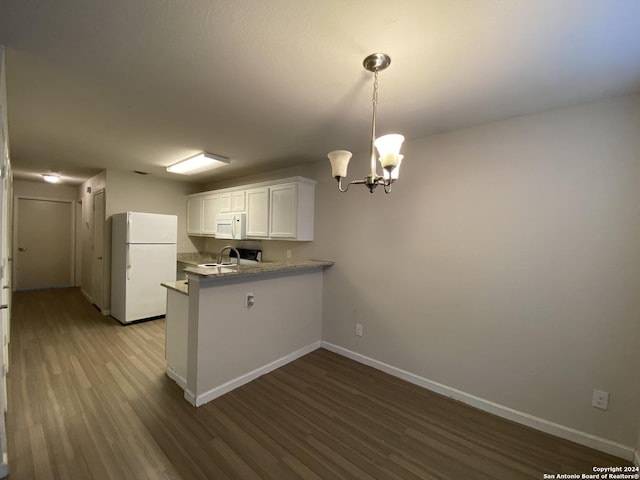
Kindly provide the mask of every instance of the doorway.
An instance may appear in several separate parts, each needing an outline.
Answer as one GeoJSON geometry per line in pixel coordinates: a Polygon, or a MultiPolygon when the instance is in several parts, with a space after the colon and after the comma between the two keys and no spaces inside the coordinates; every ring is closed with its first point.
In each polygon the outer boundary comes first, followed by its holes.
{"type": "Polygon", "coordinates": [[[74,206],[72,201],[28,198],[17,197],[15,208],[15,219],[14,266],[15,290],[23,290],[66,287],[74,286],[74,206]]]}
{"type": "Polygon", "coordinates": [[[105,215],[105,192],[102,190],[97,192],[93,196],[93,200],[92,223],[93,227],[92,240],[92,300],[94,305],[104,314],[106,313],[105,297],[104,266],[104,237],[105,215]]]}

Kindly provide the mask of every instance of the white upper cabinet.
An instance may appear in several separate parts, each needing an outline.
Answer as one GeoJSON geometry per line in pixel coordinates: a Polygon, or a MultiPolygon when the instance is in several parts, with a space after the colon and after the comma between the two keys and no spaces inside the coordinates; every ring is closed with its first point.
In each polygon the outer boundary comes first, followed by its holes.
{"type": "Polygon", "coordinates": [[[232,210],[231,198],[231,194],[230,192],[228,193],[222,193],[218,195],[219,197],[219,212],[222,213],[230,213],[232,210]]]}
{"type": "Polygon", "coordinates": [[[309,241],[314,239],[315,181],[301,177],[292,177],[285,179],[242,186],[192,195],[188,197],[188,235],[215,235],[215,214],[220,213],[232,213],[247,212],[247,238],[309,241]]]}
{"type": "Polygon", "coordinates": [[[302,182],[293,182],[270,187],[270,229],[269,238],[308,241],[314,239],[314,199],[315,185],[302,182]]]}
{"type": "Polygon", "coordinates": [[[203,196],[201,195],[187,197],[187,234],[192,235],[201,235],[203,226],[203,196]]]}
{"type": "Polygon", "coordinates": [[[243,189],[242,191],[236,191],[224,193],[219,194],[220,199],[219,208],[219,213],[241,213],[247,211],[246,202],[246,193],[243,189]]]}
{"type": "Polygon", "coordinates": [[[247,238],[269,238],[269,187],[252,188],[246,191],[247,215],[247,238]]]}
{"type": "Polygon", "coordinates": [[[219,196],[210,194],[198,194],[187,197],[187,235],[193,235],[212,236],[215,232],[215,217],[219,211],[219,196]]]}
{"type": "Polygon", "coordinates": [[[231,192],[231,206],[232,212],[237,213],[246,212],[246,191],[239,191],[237,192],[231,192]]]}
{"type": "Polygon", "coordinates": [[[270,236],[273,238],[279,238],[292,239],[296,237],[296,224],[297,184],[293,183],[271,187],[270,192],[270,236]]]}
{"type": "Polygon", "coordinates": [[[215,218],[220,210],[220,195],[208,195],[203,198],[202,206],[203,214],[203,218],[202,235],[215,235],[215,218]]]}

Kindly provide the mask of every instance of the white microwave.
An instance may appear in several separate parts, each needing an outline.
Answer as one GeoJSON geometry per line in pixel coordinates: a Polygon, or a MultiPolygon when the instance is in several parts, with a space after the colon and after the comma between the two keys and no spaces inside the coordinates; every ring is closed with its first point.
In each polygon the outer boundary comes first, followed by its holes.
{"type": "Polygon", "coordinates": [[[215,218],[215,238],[226,239],[241,240],[246,238],[246,213],[227,213],[223,214],[217,214],[215,218]]]}

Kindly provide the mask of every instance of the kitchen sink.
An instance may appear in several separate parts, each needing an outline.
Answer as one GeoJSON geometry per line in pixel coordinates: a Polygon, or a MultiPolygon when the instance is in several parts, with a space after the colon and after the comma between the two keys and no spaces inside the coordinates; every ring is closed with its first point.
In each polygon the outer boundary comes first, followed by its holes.
{"type": "Polygon", "coordinates": [[[199,264],[198,267],[203,268],[210,269],[212,274],[217,273],[228,273],[237,271],[237,267],[236,264],[230,263],[205,263],[203,264],[199,264]]]}

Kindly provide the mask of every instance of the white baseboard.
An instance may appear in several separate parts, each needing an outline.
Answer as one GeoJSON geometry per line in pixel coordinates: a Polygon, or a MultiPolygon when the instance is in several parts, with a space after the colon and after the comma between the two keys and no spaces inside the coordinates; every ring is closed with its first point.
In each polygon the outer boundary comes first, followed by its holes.
{"type": "Polygon", "coordinates": [[[183,390],[187,390],[187,381],[181,376],[173,369],[169,366],[167,366],[166,371],[166,375],[180,386],[183,390]]]}
{"type": "Polygon", "coordinates": [[[107,316],[111,315],[110,314],[110,310],[108,309],[104,309],[104,310],[99,308],[95,305],[91,296],[84,290],[80,286],[80,291],[82,295],[87,301],[95,306],[96,306],[102,315],[107,316]]]}
{"type": "Polygon", "coordinates": [[[204,393],[197,395],[185,388],[184,398],[194,406],[198,407],[219,397],[257,378],[291,362],[321,347],[321,341],[317,341],[254,370],[229,381],[204,393]]]}
{"type": "Polygon", "coordinates": [[[184,398],[192,405],[196,407],[200,405],[196,405],[196,395],[187,388],[185,388],[184,391],[184,398]]]}
{"type": "MultiPolygon", "coordinates": [[[[579,444],[593,448],[630,461],[634,460],[634,448],[577,430],[537,417],[527,414],[433,381],[336,345],[322,341],[322,347],[333,352],[374,368],[427,389],[462,402],[487,412],[579,444]]],[[[638,461],[638,451],[635,455],[636,466],[638,461]]]]}
{"type": "Polygon", "coordinates": [[[636,450],[634,456],[634,464],[636,467],[640,467],[640,450],[636,450]]]}
{"type": "Polygon", "coordinates": [[[80,291],[81,293],[89,303],[93,303],[92,297],[84,290],[81,287],[80,291]]]}

